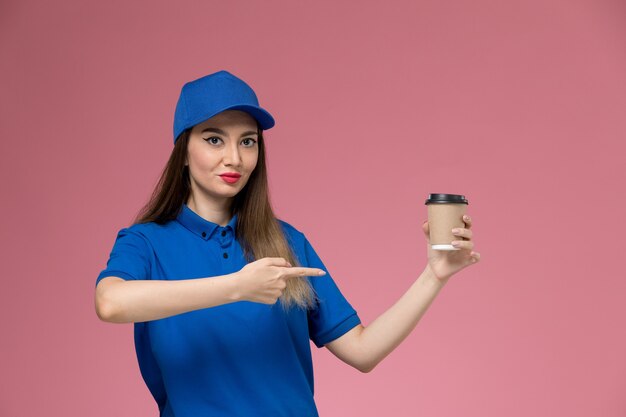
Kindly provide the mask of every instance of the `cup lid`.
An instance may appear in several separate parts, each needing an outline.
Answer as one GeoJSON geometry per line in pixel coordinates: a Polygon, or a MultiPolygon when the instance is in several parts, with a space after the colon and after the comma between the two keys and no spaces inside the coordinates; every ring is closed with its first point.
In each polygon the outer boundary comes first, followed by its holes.
{"type": "Polygon", "coordinates": [[[467,200],[464,195],[436,193],[435,193],[433,194],[429,194],[429,198],[425,202],[426,205],[431,204],[469,204],[467,200]]]}

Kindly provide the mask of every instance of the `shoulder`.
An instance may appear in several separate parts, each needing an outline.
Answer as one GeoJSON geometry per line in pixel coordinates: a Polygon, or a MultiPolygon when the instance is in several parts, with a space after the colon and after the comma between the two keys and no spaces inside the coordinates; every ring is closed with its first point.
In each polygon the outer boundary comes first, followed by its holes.
{"type": "Polygon", "coordinates": [[[299,247],[305,243],[306,237],[304,233],[290,223],[282,219],[277,219],[277,220],[281,226],[286,236],[291,242],[294,246],[299,247]]]}
{"type": "Polygon", "coordinates": [[[300,234],[303,235],[303,233],[298,229],[290,223],[282,219],[277,218],[277,220],[284,230],[289,232],[290,233],[300,234]]]}
{"type": "Polygon", "coordinates": [[[123,231],[127,233],[140,236],[147,237],[154,232],[159,225],[150,221],[149,223],[138,223],[122,228],[119,232],[123,231]]]}
{"type": "Polygon", "coordinates": [[[124,237],[138,241],[142,241],[150,247],[152,242],[163,237],[163,234],[167,232],[171,227],[170,223],[160,224],[153,222],[147,222],[145,223],[136,223],[120,229],[118,233],[118,237],[124,237]]]}

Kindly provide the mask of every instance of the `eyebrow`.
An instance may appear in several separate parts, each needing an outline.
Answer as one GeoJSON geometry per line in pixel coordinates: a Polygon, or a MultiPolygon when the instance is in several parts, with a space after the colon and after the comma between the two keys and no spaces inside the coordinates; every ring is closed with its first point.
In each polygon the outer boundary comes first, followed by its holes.
{"type": "MultiPolygon", "coordinates": [[[[208,132],[212,132],[217,133],[222,135],[227,136],[227,133],[221,129],[217,128],[207,128],[203,130],[202,129],[201,133],[208,132]]],[[[244,132],[243,132],[241,136],[245,136],[253,134],[258,134],[258,132],[256,131],[250,131],[252,130],[244,132]]]]}

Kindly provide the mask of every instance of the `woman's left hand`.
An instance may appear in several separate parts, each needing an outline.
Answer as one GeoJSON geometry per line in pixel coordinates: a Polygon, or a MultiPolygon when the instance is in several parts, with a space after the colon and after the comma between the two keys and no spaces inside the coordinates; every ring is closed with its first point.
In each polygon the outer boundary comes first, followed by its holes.
{"type": "Polygon", "coordinates": [[[462,219],[467,227],[459,229],[458,233],[453,233],[458,238],[453,242],[458,242],[460,250],[432,250],[430,242],[428,221],[424,222],[422,226],[427,241],[428,257],[428,266],[437,278],[441,280],[446,280],[454,274],[468,266],[477,263],[480,259],[480,254],[473,251],[474,243],[472,240],[473,235],[472,226],[472,221],[469,216],[465,215],[462,219]]]}

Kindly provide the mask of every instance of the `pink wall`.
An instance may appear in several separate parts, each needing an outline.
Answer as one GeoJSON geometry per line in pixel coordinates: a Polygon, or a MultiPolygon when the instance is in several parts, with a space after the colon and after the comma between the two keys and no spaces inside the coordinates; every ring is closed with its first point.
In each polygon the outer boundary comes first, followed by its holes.
{"type": "Polygon", "coordinates": [[[426,217],[425,197],[433,191],[466,194],[481,262],[455,275],[405,342],[369,374],[361,374],[323,349],[314,349],[317,403],[322,417],[433,416],[622,416],[626,414],[626,323],[623,225],[626,116],[626,5],[617,0],[439,1],[350,2],[234,1],[222,2],[18,1],[0,3],[0,106],[3,278],[0,293],[0,416],[156,416],[156,406],[141,378],[133,349],[132,326],[100,322],[94,312],[93,293],[96,275],[104,266],[118,229],[127,224],[148,197],[172,147],[171,130],[174,107],[182,82],[225,68],[249,81],[278,123],[267,133],[272,197],[278,215],[306,232],[341,289],[368,325],[405,292],[426,264],[426,248],[420,225],[426,217]]]}

